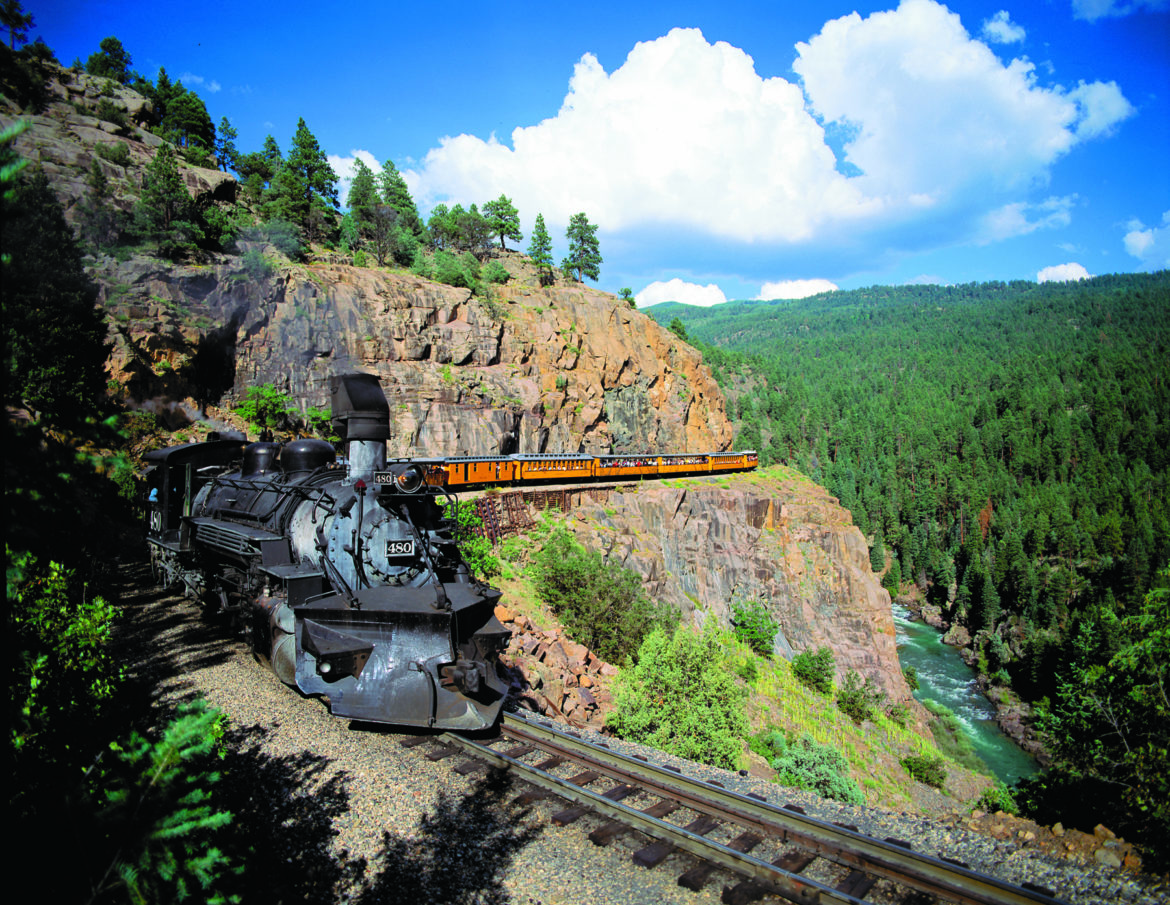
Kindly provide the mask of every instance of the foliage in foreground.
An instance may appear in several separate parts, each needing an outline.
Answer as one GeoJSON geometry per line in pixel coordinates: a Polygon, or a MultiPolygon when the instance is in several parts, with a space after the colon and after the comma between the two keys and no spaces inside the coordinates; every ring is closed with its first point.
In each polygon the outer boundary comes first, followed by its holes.
{"type": "Polygon", "coordinates": [[[537,593],[561,620],[569,634],[606,661],[620,664],[633,656],[649,633],[656,628],[669,628],[678,622],[678,613],[667,605],[651,601],[645,593],[638,574],[615,563],[606,561],[599,553],[588,551],[579,544],[566,528],[557,527],[534,558],[534,573],[537,593]]]}
{"type": "Polygon", "coordinates": [[[475,504],[471,501],[463,501],[456,504],[451,504],[440,500],[440,504],[448,518],[454,517],[457,523],[459,540],[459,548],[471,574],[482,580],[487,580],[501,573],[501,560],[494,554],[491,540],[474,532],[482,526],[482,519],[476,512],[475,504]]]}
{"type": "Polygon", "coordinates": [[[885,697],[877,688],[871,679],[867,677],[863,682],[859,672],[851,669],[846,676],[845,682],[838,690],[836,699],[839,708],[857,724],[874,718],[876,708],[883,702],[885,697]]]}
{"type": "Polygon", "coordinates": [[[830,744],[820,744],[805,733],[794,743],[790,743],[784,732],[777,730],[767,730],[749,740],[752,749],[766,758],[772,768],[778,772],[776,780],[780,784],[812,791],[823,797],[858,805],[866,803],[857,783],[850,778],[847,760],[839,750],[830,744]]]}
{"type": "Polygon", "coordinates": [[[725,654],[718,634],[712,629],[699,634],[681,625],[670,636],[659,627],[650,633],[640,646],[636,665],[623,670],[615,687],[615,707],[606,724],[615,734],[679,756],[729,769],[737,769],[748,725],[743,708],[747,693],[737,685],[732,673],[724,666],[725,654]]]}
{"type": "MultiPolygon", "coordinates": [[[[1150,848],[1153,864],[1170,865],[1170,588],[1158,587],[1150,591],[1139,609],[1106,626],[1086,625],[1076,640],[1076,657],[1065,670],[1058,694],[1041,717],[1040,726],[1050,744],[1054,764],[1035,778],[1020,783],[1016,794],[1025,812],[1046,822],[1060,820],[1079,826],[1091,826],[1104,813],[1110,814],[1110,827],[1150,848]],[[1102,648],[1112,656],[1102,657],[1102,648]]],[[[1158,575],[1161,582],[1170,581],[1170,571],[1158,575]]]]}

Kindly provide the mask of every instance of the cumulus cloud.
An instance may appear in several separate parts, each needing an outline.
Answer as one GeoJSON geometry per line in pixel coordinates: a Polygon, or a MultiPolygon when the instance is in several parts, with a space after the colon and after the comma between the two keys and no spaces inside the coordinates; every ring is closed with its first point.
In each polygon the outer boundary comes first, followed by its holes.
{"type": "Polygon", "coordinates": [[[1065,264],[1049,266],[1040,270],[1037,275],[1037,283],[1050,282],[1066,282],[1084,280],[1092,276],[1080,263],[1071,262],[1065,264]]]}
{"type": "Polygon", "coordinates": [[[643,308],[668,301],[673,301],[696,306],[707,307],[726,302],[727,299],[722,290],[715,284],[704,286],[683,281],[677,277],[665,282],[659,281],[651,283],[635,295],[635,300],[638,307],[643,308]]]}
{"type": "Polygon", "coordinates": [[[1117,2],[1117,0],[1071,0],[1075,18],[1093,22],[1102,18],[1123,17],[1143,10],[1158,11],[1166,9],[1168,4],[1167,0],[1131,0],[1131,2],[1117,2]]]}
{"type": "Polygon", "coordinates": [[[992,18],[984,20],[981,35],[989,41],[1004,44],[1022,42],[1026,36],[1026,32],[1022,27],[1011,21],[1009,13],[1005,10],[1000,10],[992,18]]]}
{"type": "MultiPolygon", "coordinates": [[[[856,13],[828,22],[817,35],[797,45],[794,67],[801,83],[759,76],[749,54],[724,42],[710,44],[697,29],[674,29],[662,38],[637,44],[620,67],[608,73],[591,53],[578,61],[559,112],[539,123],[514,129],[508,143],[464,134],[445,138],[405,175],[422,207],[441,201],[471,203],[507,193],[521,211],[542,213],[551,228],[563,227],[574,212],[585,211],[604,233],[667,225],[681,233],[766,245],[884,240],[885,232],[918,225],[915,241],[922,245],[995,234],[997,213],[1047,181],[1052,164],[1082,141],[1104,135],[1134,110],[1114,83],[1083,83],[1071,90],[1040,85],[1033,65],[1025,60],[1001,61],[987,44],[969,35],[956,15],[933,0],[905,0],[897,9],[862,17],[856,13]],[[825,139],[826,126],[847,137],[839,161],[825,139]],[[947,239],[933,225],[953,224],[947,239]]],[[[1010,32],[1011,18],[994,18],[999,35],[1010,32]]],[[[1010,234],[1008,212],[999,215],[999,233],[1010,234]]],[[[1016,233],[1038,218],[1016,220],[1016,233]]]]}
{"type": "Polygon", "coordinates": [[[1141,261],[1143,269],[1148,270],[1170,269],[1170,209],[1162,215],[1162,226],[1147,228],[1139,221],[1132,221],[1128,226],[1129,230],[1124,237],[1124,245],[1128,253],[1141,261]]]}
{"type": "Polygon", "coordinates": [[[838,289],[837,285],[828,280],[819,279],[793,280],[763,283],[759,296],[755,297],[759,300],[782,299],[800,299],[825,292],[834,291],[838,289]]]}

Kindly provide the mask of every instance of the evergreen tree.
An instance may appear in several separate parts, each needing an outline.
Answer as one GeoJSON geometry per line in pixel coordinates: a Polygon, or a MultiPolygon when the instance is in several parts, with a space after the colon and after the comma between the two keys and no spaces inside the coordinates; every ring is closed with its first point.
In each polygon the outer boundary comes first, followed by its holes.
{"type": "Polygon", "coordinates": [[[196,94],[185,89],[180,81],[173,86],[176,90],[166,109],[166,114],[161,124],[166,138],[178,146],[187,148],[198,147],[210,152],[216,145],[214,126],[203,102],[196,94]]]}
{"type": "Polygon", "coordinates": [[[271,182],[265,206],[267,217],[285,219],[305,229],[310,237],[319,236],[329,227],[338,204],[336,183],[337,178],[318,142],[301,117],[287,158],[271,182]]]}
{"type": "Polygon", "coordinates": [[[523,237],[520,227],[518,212],[508,197],[502,194],[497,200],[485,202],[484,213],[493,235],[499,236],[501,243],[501,248],[506,251],[505,238],[510,238],[517,242],[521,242],[523,237]]]}
{"type": "Polygon", "coordinates": [[[569,244],[569,251],[561,266],[565,272],[573,274],[577,282],[582,282],[585,276],[595,281],[599,278],[599,268],[603,260],[600,254],[596,233],[597,225],[589,223],[585,213],[577,213],[572,216],[566,234],[569,244]]]}
{"type": "Polygon", "coordinates": [[[538,214],[535,223],[527,254],[538,269],[542,285],[550,285],[553,280],[552,267],[553,263],[551,239],[548,233],[542,214],[538,214]]]}
{"type": "Polygon", "coordinates": [[[25,13],[19,0],[1,0],[0,5],[0,23],[9,30],[10,50],[15,51],[18,45],[22,45],[28,42],[27,30],[35,24],[33,16],[25,13]]]}
{"type": "Polygon", "coordinates": [[[79,221],[83,238],[97,249],[108,248],[116,242],[118,230],[117,226],[118,212],[114,207],[107,177],[99,160],[95,157],[91,162],[90,170],[86,181],[90,193],[78,202],[79,221]]]}
{"type": "Polygon", "coordinates": [[[81,251],[44,174],[37,172],[0,201],[0,241],[5,257],[3,268],[4,291],[0,294],[4,337],[5,403],[18,407],[25,406],[52,422],[73,420],[97,407],[104,397],[105,325],[95,307],[97,289],[84,270],[81,251]]]}
{"type": "Polygon", "coordinates": [[[401,227],[407,229],[420,241],[425,238],[426,229],[404,179],[391,159],[383,163],[382,171],[376,177],[383,201],[398,212],[398,222],[401,227]]]}
{"type": "Polygon", "coordinates": [[[130,70],[131,60],[130,54],[125,50],[119,39],[112,36],[102,40],[99,45],[100,50],[89,57],[85,68],[88,73],[95,76],[108,78],[125,85],[132,79],[130,70]]]}
{"type": "Polygon", "coordinates": [[[226,116],[223,116],[219,125],[216,138],[216,156],[219,167],[225,171],[236,168],[237,162],[239,156],[235,141],[238,137],[238,132],[231,124],[226,116]]]}
{"type": "Polygon", "coordinates": [[[373,228],[373,212],[378,200],[376,191],[374,174],[360,158],[355,160],[355,174],[347,198],[347,205],[360,229],[368,231],[373,228]]]}
{"type": "Polygon", "coordinates": [[[196,225],[192,202],[179,172],[175,156],[169,145],[163,144],[144,171],[142,192],[135,208],[135,224],[144,237],[156,242],[161,255],[173,258],[188,253],[201,233],[196,225]]]}

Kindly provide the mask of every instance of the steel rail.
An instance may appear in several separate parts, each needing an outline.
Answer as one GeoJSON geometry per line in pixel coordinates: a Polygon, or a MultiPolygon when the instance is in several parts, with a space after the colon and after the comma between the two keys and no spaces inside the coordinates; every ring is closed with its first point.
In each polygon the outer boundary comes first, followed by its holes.
{"type": "Polygon", "coordinates": [[[551,752],[587,764],[591,769],[620,781],[635,779],[643,789],[676,801],[695,811],[734,822],[793,843],[828,860],[967,905],[1065,905],[1059,900],[1039,891],[1017,886],[933,857],[737,793],[592,743],[543,723],[506,713],[502,728],[507,734],[551,752]]]}
{"type": "MultiPolygon", "coordinates": [[[[718,864],[741,876],[748,877],[789,900],[806,905],[834,904],[839,905],[866,905],[863,901],[815,881],[797,875],[646,813],[549,773],[473,740],[450,733],[439,737],[444,741],[479,759],[508,770],[527,782],[572,802],[620,821],[656,839],[666,841],[706,861],[718,864]]],[[[606,769],[606,775],[616,775],[612,769],[606,769]]],[[[573,754],[573,760],[580,762],[582,758],[573,754]]]]}

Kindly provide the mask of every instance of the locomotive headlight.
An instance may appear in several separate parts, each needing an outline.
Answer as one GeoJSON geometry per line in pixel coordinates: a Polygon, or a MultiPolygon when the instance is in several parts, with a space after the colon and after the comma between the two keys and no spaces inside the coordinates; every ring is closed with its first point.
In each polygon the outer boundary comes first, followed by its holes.
{"type": "Polygon", "coordinates": [[[390,469],[394,475],[395,488],[400,492],[411,494],[418,492],[425,485],[425,476],[421,467],[413,465],[394,466],[390,469]]]}
{"type": "Polygon", "coordinates": [[[380,486],[392,488],[396,493],[415,494],[426,485],[424,468],[416,464],[396,463],[387,466],[386,470],[378,471],[374,473],[374,482],[380,486]]]}

